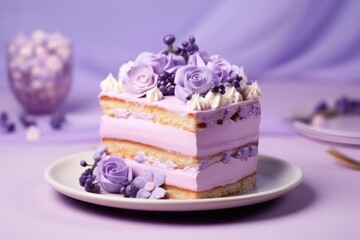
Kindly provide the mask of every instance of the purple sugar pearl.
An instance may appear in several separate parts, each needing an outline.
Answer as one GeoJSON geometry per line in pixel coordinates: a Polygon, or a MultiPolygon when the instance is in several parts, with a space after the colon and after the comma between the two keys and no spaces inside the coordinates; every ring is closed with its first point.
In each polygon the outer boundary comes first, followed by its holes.
{"type": "Polygon", "coordinates": [[[220,160],[221,162],[225,164],[229,162],[231,157],[231,154],[229,152],[225,152],[220,160]]]}
{"type": "Polygon", "coordinates": [[[8,120],[8,116],[7,112],[4,111],[0,113],[0,123],[3,124],[7,122],[8,120]]]}
{"type": "Polygon", "coordinates": [[[258,150],[257,146],[253,145],[249,147],[249,157],[255,156],[257,154],[258,150]]]}
{"type": "Polygon", "coordinates": [[[50,123],[53,129],[58,130],[62,128],[64,123],[65,123],[65,115],[60,113],[55,113],[51,118],[50,123]]]}
{"type": "Polygon", "coordinates": [[[324,101],[319,102],[315,107],[314,110],[315,113],[318,113],[328,110],[329,108],[328,104],[324,101]]]}
{"type": "Polygon", "coordinates": [[[35,126],[37,125],[35,119],[29,115],[25,113],[23,113],[22,115],[21,113],[19,120],[20,118],[20,121],[23,125],[25,127],[35,126]]]}
{"type": "Polygon", "coordinates": [[[170,34],[169,34],[165,36],[163,40],[166,45],[172,45],[175,41],[176,39],[174,35],[170,34]]]}

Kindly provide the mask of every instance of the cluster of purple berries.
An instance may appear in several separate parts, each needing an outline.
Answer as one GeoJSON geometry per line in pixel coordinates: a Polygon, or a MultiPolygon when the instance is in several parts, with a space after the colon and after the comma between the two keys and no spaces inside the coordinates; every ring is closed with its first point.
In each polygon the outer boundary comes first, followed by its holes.
{"type": "Polygon", "coordinates": [[[85,191],[93,193],[99,193],[100,191],[100,184],[95,181],[96,177],[93,173],[93,172],[91,168],[87,168],[81,175],[79,179],[79,182],[82,187],[84,187],[85,191]]]}
{"type": "Polygon", "coordinates": [[[181,54],[181,52],[187,52],[189,56],[190,55],[191,55],[198,51],[199,49],[198,45],[195,42],[195,38],[194,36],[190,36],[188,40],[189,41],[183,41],[182,44],[183,48],[178,49],[180,50],[175,49],[174,50],[175,55],[176,53],[175,51],[177,50],[178,54],[181,54]]]}
{"type": "Polygon", "coordinates": [[[160,73],[158,79],[157,86],[164,96],[167,96],[174,95],[175,87],[175,83],[174,81],[175,77],[175,73],[170,74],[164,71],[165,72],[160,73]]]}
{"type": "Polygon", "coordinates": [[[335,103],[335,107],[340,113],[347,114],[360,114],[360,100],[352,99],[350,99],[346,97],[341,97],[343,98],[339,98],[335,103]]]}
{"type": "Polygon", "coordinates": [[[327,111],[335,111],[341,114],[360,114],[360,100],[352,99],[351,99],[347,97],[341,97],[335,101],[335,107],[331,109],[328,104],[327,102],[323,101],[320,102],[315,106],[314,111],[316,113],[321,113],[327,111]]]}
{"type": "Polygon", "coordinates": [[[93,156],[94,164],[88,164],[85,160],[81,160],[80,163],[81,166],[84,167],[90,166],[92,168],[87,168],[81,175],[79,178],[79,182],[80,186],[84,187],[85,191],[93,193],[99,193],[100,191],[100,184],[96,181],[96,177],[93,173],[93,171],[101,160],[102,156],[106,151],[106,147],[102,146],[95,151],[95,152],[93,156]]]}
{"type": "Polygon", "coordinates": [[[227,77],[226,80],[225,84],[215,84],[210,90],[211,92],[216,93],[225,94],[225,86],[234,86],[236,90],[240,92],[241,90],[241,88],[240,83],[243,78],[237,74],[233,74],[233,75],[227,77]]]}
{"type": "Polygon", "coordinates": [[[19,119],[22,125],[26,128],[30,127],[31,126],[37,126],[37,124],[34,118],[29,115],[25,113],[24,113],[20,115],[19,119]]]}
{"type": "Polygon", "coordinates": [[[212,86],[210,90],[211,92],[216,93],[220,93],[221,95],[225,94],[225,88],[224,84],[216,84],[212,86]]]}
{"type": "Polygon", "coordinates": [[[127,182],[122,184],[125,184],[123,185],[125,186],[120,189],[120,195],[121,193],[124,197],[128,198],[133,197],[131,198],[136,198],[136,196],[138,192],[140,189],[136,187],[133,183],[134,182],[127,182]]]}
{"type": "Polygon", "coordinates": [[[233,74],[233,75],[227,77],[226,82],[228,84],[235,87],[238,91],[242,90],[240,88],[240,83],[243,79],[242,77],[237,74],[233,74]]]}
{"type": "Polygon", "coordinates": [[[173,53],[176,55],[180,55],[181,56],[187,61],[188,61],[189,56],[193,54],[199,50],[199,48],[197,44],[195,42],[196,40],[194,36],[190,36],[188,40],[189,41],[183,41],[181,45],[183,46],[181,47],[173,47],[173,45],[176,39],[174,35],[170,34],[167,34],[163,39],[164,43],[168,46],[167,50],[163,51],[164,54],[173,53]]]}
{"type": "Polygon", "coordinates": [[[10,133],[15,131],[15,123],[9,121],[9,117],[7,113],[5,112],[1,112],[0,115],[0,132],[10,133]]]}

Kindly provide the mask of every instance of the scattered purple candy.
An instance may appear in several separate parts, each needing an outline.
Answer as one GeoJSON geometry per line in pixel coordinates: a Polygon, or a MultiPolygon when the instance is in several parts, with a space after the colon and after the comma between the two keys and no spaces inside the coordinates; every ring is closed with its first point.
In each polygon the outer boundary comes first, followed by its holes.
{"type": "Polygon", "coordinates": [[[21,123],[23,124],[23,126],[27,128],[31,126],[35,126],[37,125],[35,119],[36,118],[34,118],[29,115],[25,113],[24,113],[22,114],[21,114],[19,118],[21,123]]]}
{"type": "Polygon", "coordinates": [[[58,130],[62,128],[66,120],[65,117],[65,115],[60,113],[56,113],[51,117],[50,124],[51,125],[53,129],[58,130]]]}
{"type": "Polygon", "coordinates": [[[7,112],[4,111],[0,113],[0,123],[2,124],[7,122],[9,117],[8,116],[7,112]]]}
{"type": "Polygon", "coordinates": [[[9,122],[9,117],[7,112],[4,111],[0,113],[0,132],[9,133],[11,133],[15,131],[16,130],[16,126],[14,122],[9,122]]]}
{"type": "Polygon", "coordinates": [[[328,104],[324,101],[319,102],[315,107],[314,110],[315,113],[318,113],[328,110],[329,108],[328,104]]]}
{"type": "Polygon", "coordinates": [[[249,148],[249,157],[255,156],[257,154],[258,150],[257,146],[253,145],[252,144],[249,148]]]}
{"type": "Polygon", "coordinates": [[[8,123],[6,127],[6,131],[9,133],[11,133],[15,131],[16,129],[15,124],[13,123],[8,123]]]}
{"type": "Polygon", "coordinates": [[[335,100],[334,108],[330,108],[325,101],[322,101],[317,104],[314,108],[314,112],[315,114],[323,112],[328,110],[334,112],[336,112],[340,114],[358,114],[360,111],[360,100],[355,99],[351,99],[345,96],[344,96],[335,100]]]}

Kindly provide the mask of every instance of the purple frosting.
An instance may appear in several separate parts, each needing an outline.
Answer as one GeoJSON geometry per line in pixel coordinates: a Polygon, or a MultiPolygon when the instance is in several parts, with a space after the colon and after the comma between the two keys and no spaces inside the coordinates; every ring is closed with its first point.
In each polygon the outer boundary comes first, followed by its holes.
{"type": "Polygon", "coordinates": [[[194,94],[197,93],[202,94],[206,94],[214,84],[219,82],[219,78],[212,70],[205,66],[183,66],[178,69],[175,76],[175,84],[176,82],[175,91],[175,96],[181,100],[185,102],[194,94]]]}
{"type": "Polygon", "coordinates": [[[111,193],[119,193],[121,188],[128,184],[132,179],[132,172],[131,167],[126,164],[122,158],[115,156],[110,156],[109,158],[101,161],[94,171],[96,176],[96,179],[104,190],[111,193]]]}
{"type": "Polygon", "coordinates": [[[174,80],[176,84],[175,89],[175,96],[179,99],[185,102],[190,99],[193,94],[198,93],[202,95],[206,94],[214,84],[219,83],[220,79],[218,75],[211,69],[206,65],[207,61],[206,56],[205,57],[199,54],[200,53],[195,53],[189,57],[189,61],[187,66],[183,66],[178,69],[175,76],[175,80],[174,80]]]}
{"type": "Polygon", "coordinates": [[[234,65],[232,65],[226,60],[218,55],[214,55],[210,57],[210,61],[207,64],[208,67],[216,73],[219,77],[221,82],[225,82],[228,76],[231,76],[239,73],[240,70],[238,66],[234,65]]]}
{"type": "Polygon", "coordinates": [[[135,65],[149,65],[153,68],[154,72],[158,74],[162,72],[168,61],[166,55],[158,53],[158,54],[153,53],[149,52],[144,52],[140,54],[139,54],[135,61],[135,65]]]}
{"type": "Polygon", "coordinates": [[[158,75],[154,73],[153,67],[150,65],[137,65],[132,68],[126,73],[124,78],[122,81],[122,85],[123,87],[127,92],[132,94],[137,97],[141,97],[145,95],[147,91],[157,86],[158,75]]]}
{"type": "Polygon", "coordinates": [[[169,53],[166,58],[167,62],[163,69],[166,72],[170,74],[175,72],[178,68],[185,65],[186,63],[185,59],[181,56],[170,53],[169,53]]]}

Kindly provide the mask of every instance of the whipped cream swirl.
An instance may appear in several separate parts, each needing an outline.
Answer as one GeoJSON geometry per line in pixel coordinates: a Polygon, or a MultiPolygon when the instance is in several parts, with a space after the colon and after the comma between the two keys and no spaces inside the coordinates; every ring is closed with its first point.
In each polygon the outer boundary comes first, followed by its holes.
{"type": "Polygon", "coordinates": [[[199,93],[194,93],[196,94],[192,95],[191,100],[187,101],[187,107],[192,110],[200,111],[202,110],[206,110],[210,108],[210,104],[207,101],[207,100],[200,96],[199,93]]]}
{"type": "Polygon", "coordinates": [[[214,93],[211,91],[210,91],[205,95],[205,99],[209,104],[211,109],[214,109],[219,108],[226,105],[223,98],[221,94],[219,93],[214,93]]]}
{"type": "Polygon", "coordinates": [[[110,72],[107,77],[100,83],[100,87],[102,91],[116,91],[121,92],[121,87],[118,82],[110,72]]]}
{"type": "Polygon", "coordinates": [[[243,96],[245,100],[254,99],[258,99],[261,95],[261,90],[258,85],[257,81],[255,81],[250,84],[251,85],[246,85],[242,91],[243,96]]]}
{"type": "Polygon", "coordinates": [[[238,92],[234,86],[227,86],[225,90],[225,94],[222,96],[224,104],[225,105],[229,105],[233,103],[242,101],[243,99],[243,98],[240,92],[238,92]]]}
{"type": "Polygon", "coordinates": [[[152,102],[156,101],[160,101],[163,97],[163,95],[161,91],[156,87],[155,87],[151,89],[146,92],[146,97],[147,101],[152,102]]]}

